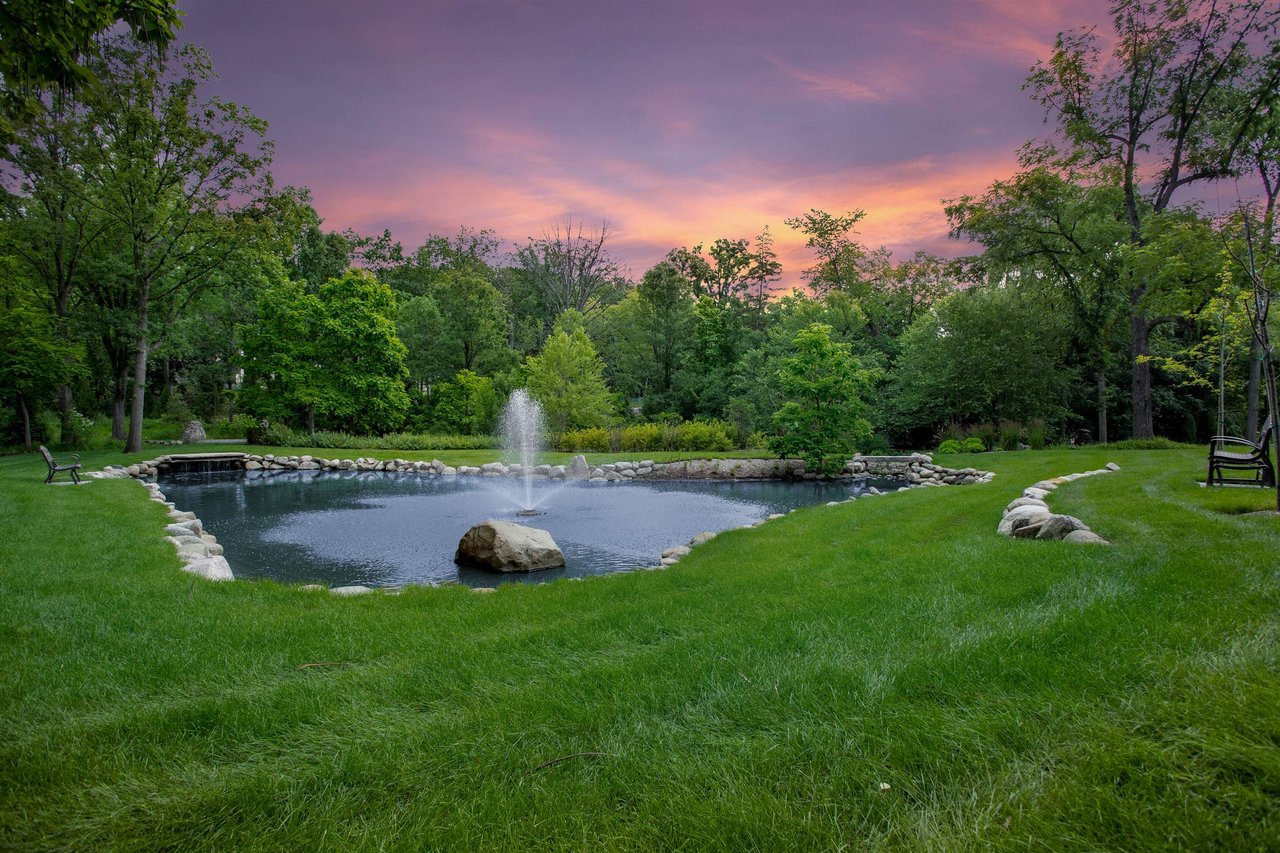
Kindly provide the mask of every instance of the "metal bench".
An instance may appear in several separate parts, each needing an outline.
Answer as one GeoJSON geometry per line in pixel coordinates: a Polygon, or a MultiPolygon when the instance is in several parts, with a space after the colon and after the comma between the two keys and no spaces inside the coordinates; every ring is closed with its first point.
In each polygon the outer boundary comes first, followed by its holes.
{"type": "Polygon", "coordinates": [[[1259,441],[1255,443],[1243,438],[1230,436],[1215,436],[1211,439],[1208,461],[1208,485],[1254,485],[1272,489],[1276,485],[1275,470],[1271,459],[1270,446],[1274,429],[1273,424],[1269,418],[1263,429],[1259,441]],[[1252,471],[1252,477],[1224,477],[1224,471],[1252,471]],[[1226,450],[1230,447],[1237,450],[1226,450]]]}
{"type": "Polygon", "coordinates": [[[77,471],[82,467],[78,454],[70,455],[75,461],[69,464],[60,464],[58,460],[54,458],[46,447],[42,445],[38,448],[48,466],[48,474],[44,482],[50,484],[58,472],[65,471],[70,472],[73,482],[79,485],[80,481],[77,471]]]}

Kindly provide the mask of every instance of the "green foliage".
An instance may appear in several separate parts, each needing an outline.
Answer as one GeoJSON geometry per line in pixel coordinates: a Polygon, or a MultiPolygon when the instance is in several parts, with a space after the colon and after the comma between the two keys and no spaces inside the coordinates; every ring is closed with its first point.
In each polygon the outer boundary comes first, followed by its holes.
{"type": "Polygon", "coordinates": [[[77,2],[57,2],[53,0],[6,0],[0,19],[0,138],[7,142],[15,127],[30,119],[39,110],[38,95],[51,89],[70,91],[91,87],[99,81],[85,60],[97,51],[100,37],[119,23],[127,24],[136,40],[156,44],[162,51],[181,25],[181,15],[174,0],[81,0],[77,2]]]}
{"type": "Polygon", "coordinates": [[[527,390],[542,405],[548,428],[552,433],[563,433],[570,430],[606,426],[616,407],[603,376],[604,368],[590,339],[583,328],[581,315],[570,311],[557,320],[555,333],[550,336],[539,355],[527,357],[524,369],[527,390]]]}
{"type": "Polygon", "coordinates": [[[1034,418],[1028,422],[1026,430],[1027,436],[1027,443],[1032,450],[1043,450],[1047,445],[1048,424],[1043,418],[1034,418]]]}
{"type": "Polygon", "coordinates": [[[1007,419],[1001,419],[998,424],[998,438],[997,445],[1001,450],[1010,451],[1017,450],[1022,440],[1023,427],[1020,422],[1007,419]]]}
{"type": "Polygon", "coordinates": [[[683,422],[645,423],[610,430],[597,428],[570,431],[561,435],[555,445],[562,451],[617,451],[629,453],[668,452],[721,452],[733,449],[732,428],[724,422],[713,420],[683,422]]]}
{"type": "Polygon", "coordinates": [[[940,443],[937,449],[938,453],[979,453],[984,452],[986,448],[981,440],[975,436],[962,439],[947,439],[940,443]]]}
{"type": "Polygon", "coordinates": [[[558,449],[569,452],[584,452],[588,451],[605,452],[612,450],[609,430],[601,427],[592,427],[567,431],[562,433],[556,445],[558,449]]]}
{"type": "Polygon", "coordinates": [[[356,435],[341,432],[321,431],[311,434],[296,431],[282,425],[273,424],[252,434],[251,443],[268,446],[325,448],[330,449],[367,449],[413,451],[488,449],[499,447],[500,441],[492,435],[459,435],[398,433],[380,436],[356,435]]]}
{"type": "Polygon", "coordinates": [[[1146,439],[1127,439],[1107,444],[1106,447],[1119,450],[1185,450],[1194,445],[1176,442],[1164,437],[1155,437],[1146,439]]]}
{"type": "Polygon", "coordinates": [[[660,424],[646,423],[629,426],[621,430],[619,444],[621,450],[627,452],[641,452],[662,449],[663,428],[660,424]]]}
{"type": "MultiPolygon", "coordinates": [[[[425,352],[418,354],[428,375],[447,376],[464,369],[484,372],[505,367],[508,361],[505,339],[507,317],[501,293],[480,273],[469,266],[456,270],[447,270],[434,277],[426,292],[438,310],[437,327],[425,352]]],[[[430,334],[430,329],[417,331],[414,339],[421,340],[430,334]]]]}
{"type": "MultiPolygon", "coordinates": [[[[52,317],[39,305],[38,299],[25,280],[15,275],[12,264],[5,263],[0,278],[0,363],[0,397],[16,400],[19,408],[29,421],[32,414],[40,409],[58,385],[83,372],[83,346],[60,335],[52,317]]],[[[31,435],[21,435],[24,447],[31,449],[31,435]]]]}
{"type": "Polygon", "coordinates": [[[405,390],[404,346],[394,334],[394,298],[389,288],[366,272],[350,270],[341,278],[329,280],[311,295],[298,283],[283,280],[264,292],[259,302],[259,322],[247,340],[247,382],[256,384],[261,392],[253,398],[255,411],[267,412],[274,398],[332,425],[349,426],[362,431],[385,432],[400,426],[410,403],[405,390]]]}
{"type": "MultiPolygon", "coordinates": [[[[1040,292],[1008,284],[997,287],[977,287],[948,296],[916,321],[901,338],[901,355],[891,378],[889,424],[898,432],[925,425],[940,425],[949,420],[986,424],[999,419],[1024,420],[1037,416],[1060,422],[1065,410],[1064,402],[1075,377],[1066,360],[1071,337],[1069,318],[1040,292]]],[[[988,447],[995,445],[995,427],[982,436],[988,447]]]]}
{"type": "Polygon", "coordinates": [[[778,454],[804,459],[808,470],[829,475],[837,474],[860,443],[871,437],[871,425],[863,416],[865,407],[859,395],[869,386],[870,377],[853,358],[847,344],[832,343],[830,325],[814,324],[796,333],[794,343],[796,355],[784,360],[778,375],[780,388],[789,400],[772,417],[777,433],[770,441],[769,448],[778,454]]]}
{"type": "Polygon", "coordinates": [[[499,397],[492,379],[464,370],[457,373],[451,382],[440,383],[432,388],[430,398],[432,427],[440,432],[470,435],[489,435],[493,433],[500,409],[499,397]]]}
{"type": "Polygon", "coordinates": [[[255,428],[257,423],[253,416],[244,413],[236,415],[230,422],[224,418],[217,419],[204,424],[207,437],[214,439],[233,439],[246,438],[251,430],[255,428]]]}
{"type": "Polygon", "coordinates": [[[723,422],[715,420],[708,421],[693,421],[678,425],[674,431],[675,449],[687,451],[726,451],[733,447],[734,443],[730,436],[730,427],[723,422]]]}

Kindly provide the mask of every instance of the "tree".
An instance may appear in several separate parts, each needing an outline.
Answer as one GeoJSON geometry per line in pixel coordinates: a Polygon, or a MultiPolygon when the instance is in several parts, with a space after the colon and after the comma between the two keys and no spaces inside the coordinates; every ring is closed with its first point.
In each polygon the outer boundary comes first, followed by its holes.
{"type": "Polygon", "coordinates": [[[670,392],[682,352],[687,348],[687,339],[693,316],[693,303],[690,283],[671,262],[661,262],[646,272],[636,290],[639,301],[641,331],[650,351],[655,369],[655,391],[661,395],[670,392]]]}
{"type": "Polygon", "coordinates": [[[604,367],[584,329],[582,317],[574,312],[567,312],[557,320],[555,331],[548,339],[539,355],[527,357],[524,368],[527,391],[542,404],[549,430],[558,433],[573,429],[606,426],[615,407],[613,399],[604,379],[604,367]]]}
{"type": "Polygon", "coordinates": [[[234,252],[240,239],[236,221],[229,215],[233,206],[261,196],[269,183],[270,144],[262,138],[267,125],[240,106],[215,97],[199,101],[198,87],[213,76],[207,55],[192,46],[183,47],[173,58],[175,74],[169,75],[168,56],[154,54],[124,40],[109,41],[95,67],[102,85],[90,101],[89,120],[100,154],[85,165],[86,200],[121,232],[135,322],[132,407],[125,451],[138,452],[141,448],[152,308],[161,303],[183,297],[211,283],[213,275],[234,252]],[[251,150],[250,139],[259,140],[251,150]]]}
{"type": "Polygon", "coordinates": [[[740,308],[753,305],[763,306],[769,285],[782,271],[772,247],[772,239],[767,227],[757,239],[757,249],[753,251],[747,239],[716,239],[704,256],[702,243],[689,248],[677,248],[668,253],[666,260],[690,283],[693,294],[698,298],[708,297],[719,309],[740,308]]]}
{"type": "Polygon", "coordinates": [[[793,341],[795,355],[784,360],[778,374],[779,387],[788,400],[772,417],[776,433],[769,441],[770,449],[780,455],[802,458],[808,470],[829,476],[839,473],[860,442],[871,438],[871,426],[864,416],[865,406],[859,395],[868,387],[871,378],[853,358],[847,345],[831,341],[831,328],[823,324],[813,324],[797,333],[793,341]]]}
{"type": "Polygon", "coordinates": [[[442,334],[443,318],[434,300],[428,296],[418,296],[401,303],[397,315],[397,334],[406,347],[406,365],[410,379],[422,389],[450,376],[449,366],[455,363],[454,353],[447,338],[442,334]]]}
{"type": "Polygon", "coordinates": [[[452,353],[448,375],[461,369],[487,371],[505,366],[507,320],[501,295],[491,283],[473,270],[447,270],[436,277],[427,291],[439,310],[441,321],[439,332],[441,352],[452,353]]]}
{"type": "Polygon", "coordinates": [[[51,89],[63,93],[96,84],[95,72],[84,60],[94,53],[100,36],[118,22],[126,23],[137,40],[164,50],[181,24],[181,14],[171,0],[8,0],[0,8],[0,142],[6,142],[17,127],[39,112],[39,95],[51,89]]]}
{"type": "Polygon", "coordinates": [[[866,215],[864,210],[857,209],[842,215],[834,215],[818,209],[811,209],[808,213],[784,220],[789,227],[802,233],[806,238],[806,247],[812,249],[817,256],[817,263],[801,274],[815,293],[822,295],[833,290],[852,291],[863,276],[862,266],[870,254],[867,248],[855,239],[856,226],[866,215]]]}
{"type": "MultiPolygon", "coordinates": [[[[53,316],[54,329],[65,342],[72,339],[72,313],[94,279],[84,271],[95,251],[102,251],[111,220],[101,215],[83,197],[84,129],[85,111],[65,97],[54,96],[45,104],[36,104],[24,125],[0,150],[3,161],[5,243],[23,270],[42,285],[45,296],[43,301],[53,316]]],[[[59,390],[59,407],[65,429],[72,406],[71,387],[65,383],[59,390]]]]}
{"type": "Polygon", "coordinates": [[[516,253],[516,263],[542,292],[553,316],[573,309],[585,317],[592,317],[620,298],[624,280],[621,266],[605,247],[610,232],[607,223],[602,223],[598,231],[585,231],[583,225],[568,218],[552,226],[540,239],[532,239],[516,253]]]}
{"type": "Polygon", "coordinates": [[[902,338],[900,358],[892,375],[887,423],[901,437],[922,426],[935,427],[951,420],[968,423],[1039,418],[1058,424],[1064,416],[1063,400],[1074,378],[1065,361],[1070,338],[1068,319],[1041,290],[1012,282],[974,287],[948,296],[916,320],[902,338]]]}
{"type": "Polygon", "coordinates": [[[66,340],[59,332],[52,318],[23,279],[14,273],[12,258],[3,258],[0,277],[0,339],[5,343],[0,349],[0,397],[14,400],[21,416],[23,448],[28,451],[32,450],[31,421],[34,406],[52,394],[54,390],[81,369],[82,346],[66,340]]]}
{"type": "Polygon", "coordinates": [[[500,410],[499,398],[493,380],[468,370],[458,371],[451,381],[440,383],[432,388],[432,429],[443,433],[473,435],[491,435],[500,410]]]}
{"type": "Polygon", "coordinates": [[[985,246],[984,262],[991,277],[1032,275],[1065,293],[1075,317],[1074,332],[1078,337],[1096,389],[1096,438],[1104,444],[1108,439],[1108,372],[1112,331],[1129,311],[1124,254],[1118,249],[1127,240],[1128,228],[1123,216],[1123,201],[1119,188],[1104,180],[1082,182],[1041,163],[1006,181],[996,181],[980,199],[967,196],[947,203],[946,211],[954,236],[975,239],[985,246]]]}
{"type": "MultiPolygon", "coordinates": [[[[1280,7],[1265,0],[1225,3],[1214,0],[1117,0],[1113,6],[1114,44],[1110,57],[1102,57],[1097,34],[1091,27],[1060,33],[1051,57],[1035,66],[1027,84],[1068,145],[1072,161],[1110,166],[1122,193],[1128,243],[1140,247],[1147,239],[1147,221],[1166,212],[1184,188],[1235,176],[1240,169],[1239,156],[1264,129],[1263,110],[1280,82],[1280,50],[1275,49],[1280,7]],[[1265,59],[1254,53],[1262,47],[1271,50],[1265,59]]],[[[1154,435],[1149,343],[1152,330],[1164,318],[1150,316],[1146,298],[1152,283],[1140,277],[1128,281],[1133,437],[1144,438],[1154,435]]]]}
{"type": "Polygon", "coordinates": [[[246,382],[259,385],[258,410],[268,411],[273,401],[304,411],[308,431],[314,433],[318,416],[331,425],[364,433],[382,433],[400,427],[410,404],[404,386],[407,375],[404,346],[395,335],[393,292],[366,271],[349,270],[343,277],[327,281],[316,293],[308,293],[302,285],[284,278],[263,293],[259,303],[259,321],[246,340],[246,382]]]}

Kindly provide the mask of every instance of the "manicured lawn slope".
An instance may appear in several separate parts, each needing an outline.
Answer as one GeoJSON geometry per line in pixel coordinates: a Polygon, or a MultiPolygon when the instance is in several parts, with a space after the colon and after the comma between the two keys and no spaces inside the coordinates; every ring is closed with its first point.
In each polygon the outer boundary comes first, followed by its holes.
{"type": "Polygon", "coordinates": [[[1200,489],[1201,453],[1080,450],[938,458],[1000,471],[992,485],[922,490],[802,511],[758,529],[724,534],[671,569],[535,587],[511,584],[485,596],[458,587],[343,600],[255,581],[214,585],[183,574],[161,531],[164,510],[131,481],[104,481],[79,488],[44,488],[35,457],[0,459],[0,847],[22,849],[832,849],[874,846],[914,849],[1274,849],[1280,845],[1280,519],[1237,514],[1274,505],[1271,493],[1200,489]],[[1065,485],[1049,501],[1115,542],[1111,548],[1006,540],[993,532],[1003,505],[1038,478],[1094,468],[1114,459],[1122,471],[1065,485]]]}

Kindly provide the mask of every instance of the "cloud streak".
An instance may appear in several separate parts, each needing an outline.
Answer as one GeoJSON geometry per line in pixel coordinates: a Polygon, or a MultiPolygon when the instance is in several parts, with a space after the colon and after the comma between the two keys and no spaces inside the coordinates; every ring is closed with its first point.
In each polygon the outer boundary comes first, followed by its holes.
{"type": "Polygon", "coordinates": [[[268,4],[231,0],[188,0],[185,37],[208,48],[221,77],[219,94],[247,105],[272,123],[278,182],[310,186],[327,227],[391,233],[411,248],[431,233],[454,233],[460,225],[491,228],[515,245],[562,217],[611,222],[615,249],[637,276],[672,247],[773,231],[789,287],[811,261],[783,220],[814,207],[834,211],[865,208],[862,239],[906,256],[919,247],[956,255],[967,246],[948,242],[940,199],[975,192],[1014,171],[1017,146],[1044,132],[1038,108],[1019,90],[1030,64],[1046,55],[1059,29],[1104,21],[1106,0],[1067,5],[1048,2],[776,3],[376,3],[355,7],[282,0],[268,4]]]}

